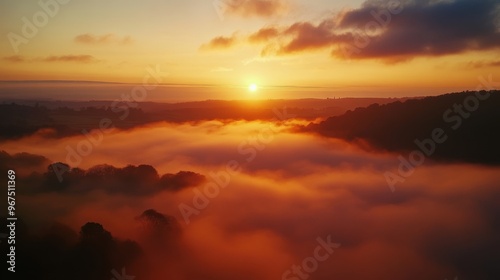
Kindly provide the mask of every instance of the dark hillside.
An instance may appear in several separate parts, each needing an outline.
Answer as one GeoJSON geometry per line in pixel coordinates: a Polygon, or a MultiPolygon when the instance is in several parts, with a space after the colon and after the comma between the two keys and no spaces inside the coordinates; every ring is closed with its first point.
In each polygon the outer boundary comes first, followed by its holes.
{"type": "MultiPolygon", "coordinates": [[[[442,143],[436,143],[435,151],[431,156],[436,159],[491,164],[500,164],[500,91],[467,92],[448,94],[435,97],[408,100],[404,102],[396,102],[384,105],[375,104],[365,108],[358,108],[343,115],[329,118],[319,124],[312,124],[308,126],[308,130],[330,137],[341,138],[347,140],[364,139],[376,148],[391,151],[400,151],[423,150],[414,142],[432,138],[432,132],[438,133],[441,128],[444,133],[439,139],[447,139],[442,143]]],[[[427,144],[430,149],[432,144],[427,144]]]]}

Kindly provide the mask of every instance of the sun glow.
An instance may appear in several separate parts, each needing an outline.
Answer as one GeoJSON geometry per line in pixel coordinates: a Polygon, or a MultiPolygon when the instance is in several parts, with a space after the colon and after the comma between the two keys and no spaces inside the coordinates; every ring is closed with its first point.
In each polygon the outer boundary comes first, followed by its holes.
{"type": "Polygon", "coordinates": [[[251,92],[256,92],[258,90],[258,86],[257,85],[252,83],[252,84],[249,85],[248,90],[251,92]]]}

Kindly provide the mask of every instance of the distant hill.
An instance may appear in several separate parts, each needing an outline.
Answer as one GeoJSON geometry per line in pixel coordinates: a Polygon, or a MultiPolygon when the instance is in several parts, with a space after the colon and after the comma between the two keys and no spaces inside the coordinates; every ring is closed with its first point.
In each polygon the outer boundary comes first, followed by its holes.
{"type": "Polygon", "coordinates": [[[109,119],[116,128],[127,129],[150,123],[163,121],[177,123],[212,120],[271,120],[279,118],[274,111],[283,112],[283,108],[287,108],[286,113],[294,118],[310,120],[344,114],[348,110],[376,103],[384,104],[393,102],[400,99],[382,98],[343,98],[341,99],[310,99],[237,101],[211,100],[195,102],[173,103],[134,102],[98,101],[56,101],[16,100],[4,101],[0,105],[0,139],[11,139],[18,138],[32,134],[42,129],[50,129],[52,137],[58,137],[79,134],[84,130],[98,129],[101,119],[109,119]]]}
{"type": "Polygon", "coordinates": [[[433,159],[500,165],[500,91],[482,91],[456,93],[410,100],[382,105],[374,104],[364,108],[358,108],[339,116],[331,117],[318,124],[311,124],[307,127],[307,131],[315,132],[328,137],[341,138],[350,141],[363,139],[376,148],[389,151],[407,151],[418,150],[429,153],[433,159]],[[430,142],[433,134],[440,144],[433,140],[435,147],[430,142]]]}

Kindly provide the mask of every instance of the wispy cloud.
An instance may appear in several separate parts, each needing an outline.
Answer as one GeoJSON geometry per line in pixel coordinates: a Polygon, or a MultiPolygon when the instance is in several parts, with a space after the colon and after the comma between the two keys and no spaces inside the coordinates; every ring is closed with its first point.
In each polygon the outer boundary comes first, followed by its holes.
{"type": "Polygon", "coordinates": [[[287,2],[283,0],[226,0],[223,5],[227,13],[241,16],[246,17],[273,17],[284,13],[290,8],[287,2]]]}
{"type": "Polygon", "coordinates": [[[500,60],[495,60],[497,61],[471,61],[467,63],[466,67],[470,69],[471,68],[476,69],[490,67],[500,67],[500,60]]]}
{"type": "Polygon", "coordinates": [[[51,56],[32,58],[22,56],[17,55],[11,56],[3,57],[3,60],[13,63],[37,62],[50,62],[48,63],[57,62],[64,62],[85,63],[95,63],[99,61],[94,56],[90,55],[69,55],[51,56]]]}
{"type": "Polygon", "coordinates": [[[221,36],[213,38],[210,42],[201,46],[201,49],[204,50],[225,49],[229,48],[233,46],[237,43],[237,39],[236,35],[234,35],[227,37],[221,36]]]}
{"type": "Polygon", "coordinates": [[[24,57],[19,55],[13,55],[15,56],[11,56],[3,57],[3,60],[16,63],[24,62],[26,61],[24,57]]]}
{"type": "Polygon", "coordinates": [[[87,33],[76,36],[74,39],[75,42],[83,44],[123,44],[125,45],[133,43],[133,39],[129,36],[125,36],[121,37],[111,33],[106,34],[102,35],[96,35],[88,33],[87,33]]]}
{"type": "Polygon", "coordinates": [[[75,62],[88,63],[97,62],[97,61],[93,56],[89,55],[64,55],[62,56],[49,56],[43,59],[43,61],[48,62],[75,62]]]}

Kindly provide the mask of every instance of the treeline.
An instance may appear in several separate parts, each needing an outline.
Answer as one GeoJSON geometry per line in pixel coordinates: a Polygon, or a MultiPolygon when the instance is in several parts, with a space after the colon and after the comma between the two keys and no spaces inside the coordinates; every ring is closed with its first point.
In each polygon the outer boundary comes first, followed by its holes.
{"type": "Polygon", "coordinates": [[[0,104],[0,139],[15,139],[42,131],[45,137],[62,137],[72,135],[81,134],[83,130],[87,131],[99,128],[101,120],[106,119],[115,127],[122,129],[130,128],[153,122],[159,122],[163,121],[175,123],[192,122],[211,120],[245,120],[249,121],[258,120],[272,121],[280,119],[285,111],[288,117],[311,120],[339,115],[359,106],[367,106],[376,102],[383,104],[393,102],[397,99],[381,98],[345,98],[341,99],[311,99],[287,100],[235,101],[212,100],[171,104],[147,102],[143,103],[111,102],[47,102],[24,101],[19,104],[14,103],[0,104]]]}
{"type": "Polygon", "coordinates": [[[35,106],[12,104],[0,104],[0,139],[14,139],[33,134],[44,129],[44,135],[52,137],[62,137],[82,133],[82,130],[98,129],[102,119],[109,119],[115,128],[129,128],[152,121],[148,117],[141,109],[135,108],[127,108],[128,113],[125,119],[120,112],[115,112],[110,108],[104,108],[86,107],[78,109],[64,107],[51,109],[41,106],[35,106]]]}
{"type": "Polygon", "coordinates": [[[340,138],[350,141],[366,140],[373,148],[390,151],[405,151],[420,150],[435,159],[490,164],[500,164],[500,91],[488,91],[472,92],[462,92],[410,100],[382,105],[374,104],[366,108],[359,108],[340,116],[332,117],[318,124],[310,124],[306,130],[330,137],[340,138]]]}
{"type": "MultiPolygon", "coordinates": [[[[180,245],[179,241],[182,231],[180,225],[174,217],[162,214],[153,209],[148,209],[135,218],[141,242],[130,240],[121,240],[115,237],[99,223],[93,222],[86,222],[77,233],[71,228],[63,224],[55,222],[39,226],[36,230],[24,223],[22,219],[18,220],[16,230],[15,272],[3,272],[11,277],[6,279],[43,279],[64,280],[68,279],[83,280],[93,279],[98,280],[106,280],[124,277],[150,279],[148,273],[148,260],[145,256],[154,250],[156,256],[176,256],[180,245]]],[[[0,248],[2,252],[9,252],[9,244],[1,241],[0,248]]],[[[6,254],[2,254],[5,265],[9,260],[6,254]]]]}
{"type": "Polygon", "coordinates": [[[42,193],[64,193],[81,194],[96,191],[138,196],[155,194],[164,191],[178,191],[185,188],[198,186],[207,180],[205,176],[191,171],[180,171],[174,174],[169,173],[160,175],[152,165],[129,165],[121,168],[106,164],[97,165],[86,170],[76,167],[72,167],[65,163],[50,163],[50,160],[42,156],[27,153],[11,154],[0,150],[0,171],[5,175],[9,169],[15,169],[18,183],[24,187],[17,191],[22,194],[30,195],[42,193]]]}

